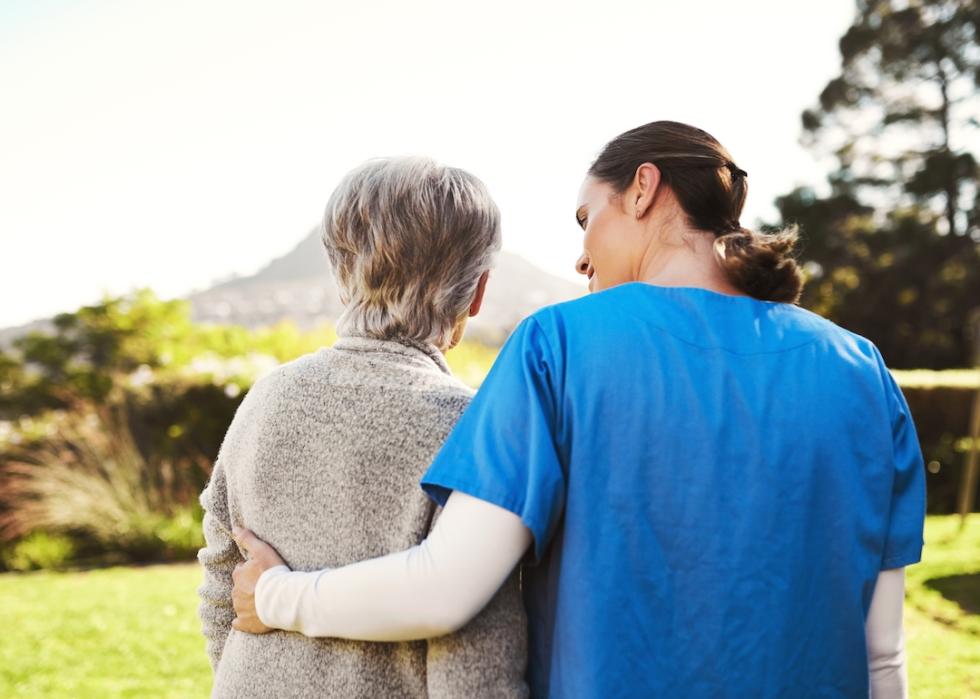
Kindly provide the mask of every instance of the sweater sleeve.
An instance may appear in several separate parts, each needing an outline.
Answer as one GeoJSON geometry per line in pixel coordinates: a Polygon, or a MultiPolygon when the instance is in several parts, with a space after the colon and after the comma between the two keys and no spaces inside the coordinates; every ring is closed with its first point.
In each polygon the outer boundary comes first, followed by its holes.
{"type": "Polygon", "coordinates": [[[524,678],[527,662],[527,622],[520,589],[520,568],[513,571],[485,608],[460,630],[450,635],[431,638],[427,640],[427,668],[426,672],[428,696],[433,699],[464,697],[471,699],[493,697],[523,699],[529,696],[529,690],[524,678]]]}
{"type": "Polygon", "coordinates": [[[213,672],[217,670],[226,639],[230,632],[236,615],[232,605],[233,571],[236,565],[244,560],[232,536],[227,493],[227,484],[224,466],[220,452],[208,484],[199,498],[204,511],[203,528],[205,547],[199,550],[197,558],[203,567],[203,582],[197,590],[200,599],[198,614],[202,624],[202,632],[206,639],[207,651],[213,672]]]}

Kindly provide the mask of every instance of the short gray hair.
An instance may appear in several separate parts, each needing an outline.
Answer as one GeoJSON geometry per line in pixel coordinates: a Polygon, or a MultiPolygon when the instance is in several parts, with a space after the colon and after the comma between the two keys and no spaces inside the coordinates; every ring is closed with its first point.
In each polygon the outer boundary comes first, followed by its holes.
{"type": "Polygon", "coordinates": [[[346,308],[338,321],[338,333],[448,347],[456,324],[467,315],[482,274],[490,268],[501,245],[500,213],[483,183],[471,173],[420,157],[373,159],[347,174],[330,198],[324,214],[322,238],[346,308]]]}

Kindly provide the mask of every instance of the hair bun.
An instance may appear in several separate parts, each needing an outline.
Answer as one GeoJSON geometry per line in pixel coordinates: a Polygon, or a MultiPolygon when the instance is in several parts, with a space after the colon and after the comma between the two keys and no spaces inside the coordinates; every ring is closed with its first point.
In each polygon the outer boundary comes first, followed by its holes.
{"type": "Polygon", "coordinates": [[[756,233],[744,228],[717,237],[714,243],[716,257],[729,279],[737,288],[754,297],[762,300],[794,303],[798,302],[803,286],[803,275],[793,256],[798,237],[797,229],[793,227],[773,234],[756,233]]]}

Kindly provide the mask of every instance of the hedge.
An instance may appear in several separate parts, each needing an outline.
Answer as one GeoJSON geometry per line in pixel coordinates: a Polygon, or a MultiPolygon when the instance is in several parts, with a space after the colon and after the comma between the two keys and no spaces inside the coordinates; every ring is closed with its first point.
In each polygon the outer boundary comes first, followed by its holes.
{"type": "Polygon", "coordinates": [[[980,370],[957,370],[935,371],[914,370],[910,371],[892,371],[910,407],[927,467],[928,512],[935,514],[950,513],[956,510],[958,494],[969,447],[969,424],[974,396],[980,384],[980,370]]]}

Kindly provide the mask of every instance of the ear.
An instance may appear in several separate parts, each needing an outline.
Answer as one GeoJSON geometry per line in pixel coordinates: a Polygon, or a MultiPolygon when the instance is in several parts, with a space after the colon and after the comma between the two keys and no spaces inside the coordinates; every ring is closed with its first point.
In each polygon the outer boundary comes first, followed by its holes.
{"type": "Polygon", "coordinates": [[[661,173],[658,167],[650,162],[640,164],[635,174],[633,184],[629,191],[629,198],[623,203],[628,207],[627,211],[637,219],[643,218],[652,206],[657,191],[661,182],[661,173]]]}
{"type": "Polygon", "coordinates": [[[489,269],[481,275],[474,297],[469,310],[469,316],[474,317],[480,312],[484,298],[489,275],[489,269]]]}

